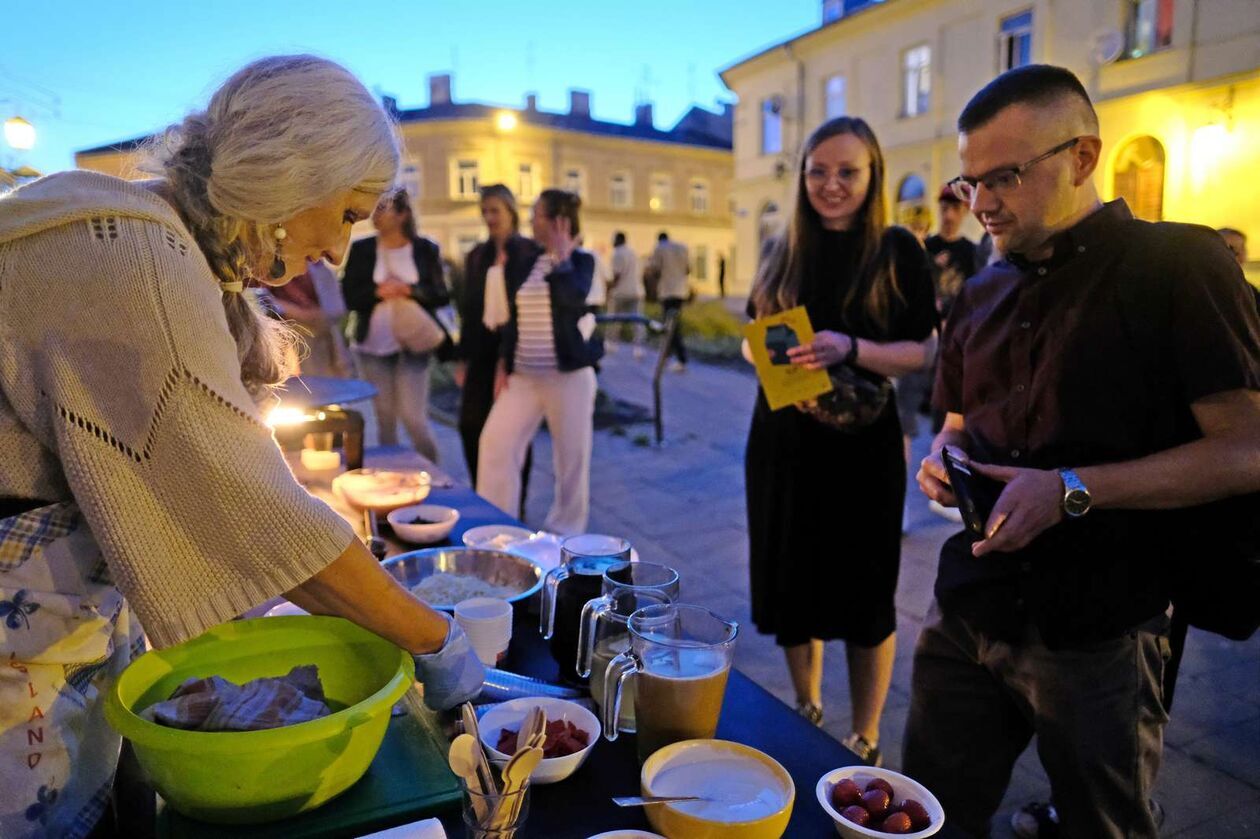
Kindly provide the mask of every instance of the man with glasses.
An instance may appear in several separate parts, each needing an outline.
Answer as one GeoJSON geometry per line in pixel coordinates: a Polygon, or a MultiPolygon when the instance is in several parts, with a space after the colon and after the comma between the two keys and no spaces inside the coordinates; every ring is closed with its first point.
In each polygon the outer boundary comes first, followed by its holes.
{"type": "Polygon", "coordinates": [[[1015,763],[1035,733],[1064,836],[1155,837],[1158,828],[1149,801],[1160,759],[1166,715],[1161,700],[1167,641],[1165,562],[1193,561],[1193,545],[1179,550],[1165,511],[1260,489],[1260,322],[1239,269],[1211,229],[1136,221],[1122,200],[1101,204],[1093,180],[1102,152],[1097,118],[1082,84],[1068,70],[1034,64],[1004,73],[975,95],[958,120],[962,174],[951,186],[991,235],[1000,258],[965,284],[943,335],[935,397],[947,420],[918,474],[923,492],[943,505],[957,504],[939,453],[947,445],[977,472],[1005,484],[980,537],[959,533],[942,547],[932,609],[916,647],[904,770],[938,794],[952,822],[979,835],[987,834],[1015,763]]]}

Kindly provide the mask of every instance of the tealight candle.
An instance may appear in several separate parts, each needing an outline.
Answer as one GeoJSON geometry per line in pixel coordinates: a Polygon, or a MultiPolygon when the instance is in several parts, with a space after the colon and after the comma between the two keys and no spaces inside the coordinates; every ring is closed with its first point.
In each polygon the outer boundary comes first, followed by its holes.
{"type": "Polygon", "coordinates": [[[312,471],[320,471],[336,469],[341,466],[341,454],[337,451],[327,451],[308,448],[302,448],[300,457],[303,467],[312,471]]]}

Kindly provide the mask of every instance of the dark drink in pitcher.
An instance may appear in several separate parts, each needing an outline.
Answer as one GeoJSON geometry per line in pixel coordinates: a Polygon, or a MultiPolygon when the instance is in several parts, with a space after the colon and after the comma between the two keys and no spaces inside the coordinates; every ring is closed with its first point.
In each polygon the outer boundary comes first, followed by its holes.
{"type": "Polygon", "coordinates": [[[561,565],[548,573],[544,587],[541,630],[550,643],[551,652],[559,667],[560,677],[566,682],[585,685],[587,680],[580,677],[575,667],[582,611],[588,601],[600,597],[604,571],[613,563],[629,561],[631,553],[630,543],[622,538],[598,535],[583,535],[568,538],[562,544],[561,565]]]}

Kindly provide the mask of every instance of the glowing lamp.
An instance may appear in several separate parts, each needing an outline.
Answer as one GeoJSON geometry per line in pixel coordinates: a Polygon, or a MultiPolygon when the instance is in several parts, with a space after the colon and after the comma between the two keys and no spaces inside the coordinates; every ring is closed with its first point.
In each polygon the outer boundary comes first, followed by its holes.
{"type": "Polygon", "coordinates": [[[518,121],[517,117],[513,112],[504,111],[497,114],[496,119],[496,127],[501,131],[507,132],[512,131],[517,127],[518,121]]]}

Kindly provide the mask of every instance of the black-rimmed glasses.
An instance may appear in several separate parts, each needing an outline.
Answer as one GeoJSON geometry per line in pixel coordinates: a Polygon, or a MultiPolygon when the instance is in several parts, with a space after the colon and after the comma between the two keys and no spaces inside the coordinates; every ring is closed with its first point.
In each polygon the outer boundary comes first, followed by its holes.
{"type": "Polygon", "coordinates": [[[1000,193],[1012,191],[1022,183],[1022,175],[1033,166],[1063,151],[1074,147],[1083,137],[1077,136],[1058,145],[1046,152],[1018,166],[996,169],[979,177],[959,176],[948,182],[949,187],[958,199],[968,204],[972,203],[978,186],[982,185],[989,191],[1000,193]]]}

